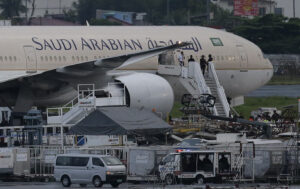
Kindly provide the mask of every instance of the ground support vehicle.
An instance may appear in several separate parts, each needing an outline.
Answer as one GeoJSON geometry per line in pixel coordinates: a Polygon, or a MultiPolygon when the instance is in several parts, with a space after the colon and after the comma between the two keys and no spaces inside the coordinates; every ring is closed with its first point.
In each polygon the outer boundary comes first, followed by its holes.
{"type": "Polygon", "coordinates": [[[111,184],[114,187],[118,187],[122,183],[126,181],[126,167],[122,164],[120,160],[112,156],[106,155],[79,154],[78,154],[63,154],[57,156],[55,163],[54,170],[54,176],[57,181],[61,182],[64,187],[68,187],[72,184],[79,184],[82,186],[92,183],[96,187],[101,187],[105,183],[111,184]]]}
{"type": "Polygon", "coordinates": [[[216,182],[222,181],[222,178],[229,177],[233,176],[231,159],[231,153],[223,151],[183,151],[181,152],[168,154],[159,165],[159,174],[160,179],[164,181],[167,185],[183,182],[195,182],[199,184],[202,184],[210,180],[214,180],[216,182]]]}

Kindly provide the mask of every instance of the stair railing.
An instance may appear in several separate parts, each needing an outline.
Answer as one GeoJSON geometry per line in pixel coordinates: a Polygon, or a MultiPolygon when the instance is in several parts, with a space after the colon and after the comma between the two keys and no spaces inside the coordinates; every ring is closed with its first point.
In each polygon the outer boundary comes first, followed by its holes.
{"type": "Polygon", "coordinates": [[[213,62],[209,62],[209,76],[214,79],[215,83],[216,83],[218,95],[221,102],[223,106],[224,110],[226,116],[229,116],[230,108],[230,106],[227,100],[227,99],[224,88],[221,85],[218,78],[213,62]]]}

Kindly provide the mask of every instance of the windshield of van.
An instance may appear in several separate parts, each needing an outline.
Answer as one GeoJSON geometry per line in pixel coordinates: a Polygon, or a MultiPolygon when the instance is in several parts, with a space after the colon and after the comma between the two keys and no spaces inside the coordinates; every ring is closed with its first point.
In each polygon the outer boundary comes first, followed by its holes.
{"type": "Polygon", "coordinates": [[[110,156],[106,157],[102,157],[102,158],[106,165],[110,166],[119,165],[123,165],[121,161],[118,159],[114,157],[110,156]]]}

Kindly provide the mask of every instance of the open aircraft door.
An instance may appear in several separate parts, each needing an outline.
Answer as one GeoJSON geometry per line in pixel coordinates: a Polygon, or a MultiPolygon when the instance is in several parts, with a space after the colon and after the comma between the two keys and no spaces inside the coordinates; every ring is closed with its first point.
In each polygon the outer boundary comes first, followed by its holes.
{"type": "Polygon", "coordinates": [[[238,44],[237,46],[236,44],[237,50],[238,48],[239,58],[240,64],[240,68],[243,69],[247,68],[248,61],[248,57],[246,53],[245,49],[243,45],[238,44]]]}
{"type": "Polygon", "coordinates": [[[24,46],[23,48],[25,53],[26,63],[26,72],[29,73],[33,73],[37,72],[37,61],[36,54],[35,50],[33,46],[24,46]]]}

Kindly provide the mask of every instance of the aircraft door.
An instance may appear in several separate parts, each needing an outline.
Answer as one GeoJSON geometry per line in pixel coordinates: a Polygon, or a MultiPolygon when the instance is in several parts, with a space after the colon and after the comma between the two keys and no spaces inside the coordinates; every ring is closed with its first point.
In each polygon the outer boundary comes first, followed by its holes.
{"type": "Polygon", "coordinates": [[[164,53],[163,53],[159,55],[159,64],[162,65],[175,65],[175,61],[174,56],[175,58],[175,53],[173,51],[169,51],[164,53]]]}
{"type": "Polygon", "coordinates": [[[25,53],[26,63],[26,72],[29,73],[33,73],[37,72],[37,61],[36,54],[35,50],[33,46],[24,46],[23,48],[25,53]]]}
{"type": "Polygon", "coordinates": [[[238,49],[239,57],[238,61],[240,62],[240,68],[244,69],[247,68],[248,61],[248,57],[246,53],[245,49],[243,45],[236,45],[237,49],[238,49]]]}

